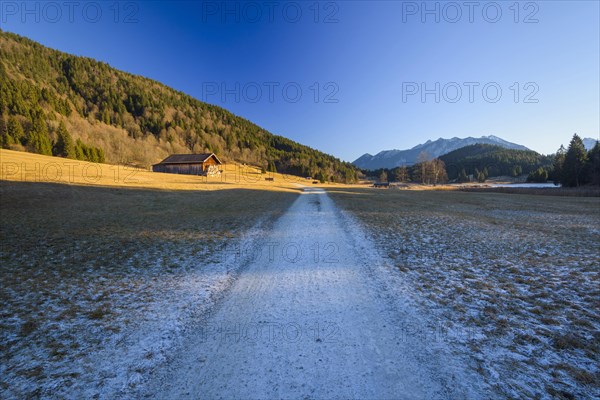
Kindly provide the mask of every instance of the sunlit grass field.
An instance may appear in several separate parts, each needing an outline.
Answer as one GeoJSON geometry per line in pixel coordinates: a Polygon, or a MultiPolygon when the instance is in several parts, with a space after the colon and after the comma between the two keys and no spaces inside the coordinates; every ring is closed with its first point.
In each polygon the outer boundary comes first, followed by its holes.
{"type": "Polygon", "coordinates": [[[0,180],[28,182],[38,182],[76,184],[90,186],[133,188],[145,188],[161,190],[199,190],[203,191],[241,188],[276,191],[298,191],[298,184],[312,184],[304,178],[276,173],[261,174],[260,170],[255,167],[233,163],[222,165],[222,176],[206,177],[173,174],[157,173],[142,169],[120,165],[100,164],[23,152],[0,149],[0,180]],[[265,178],[273,178],[272,181],[265,178]]]}
{"type": "Polygon", "coordinates": [[[203,179],[198,177],[136,171],[129,181],[127,175],[133,172],[115,167],[1,150],[0,210],[0,398],[29,398],[66,395],[75,386],[88,389],[91,398],[110,380],[117,381],[111,386],[134,385],[138,382],[118,382],[124,376],[136,376],[135,372],[122,373],[127,368],[148,369],[161,360],[176,330],[185,326],[185,316],[199,311],[211,296],[231,280],[238,265],[223,265],[223,252],[228,246],[238,243],[251,228],[258,235],[292,203],[301,189],[278,174],[273,182],[264,180],[258,170],[252,175],[263,180],[254,182],[221,182],[216,178],[203,179]],[[43,174],[44,168],[64,171],[58,183],[43,174]],[[90,183],[85,169],[103,172],[100,179],[90,183]],[[110,351],[121,352],[121,357],[110,356],[110,351]],[[116,170],[121,174],[117,180],[112,175],[116,170]]]}
{"type": "Polygon", "coordinates": [[[343,188],[329,191],[335,202],[362,222],[385,257],[397,268],[424,309],[431,314],[434,328],[444,332],[436,338],[448,342],[456,352],[469,355],[473,362],[472,367],[482,374],[488,384],[504,398],[588,398],[600,395],[599,345],[600,336],[600,198],[539,196],[519,194],[471,193],[456,191],[410,191],[343,188]]]}

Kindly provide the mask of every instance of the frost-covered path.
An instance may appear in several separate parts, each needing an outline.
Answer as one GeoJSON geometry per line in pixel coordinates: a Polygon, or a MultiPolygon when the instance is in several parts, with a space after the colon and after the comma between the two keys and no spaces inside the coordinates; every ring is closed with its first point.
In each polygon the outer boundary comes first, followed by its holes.
{"type": "Polygon", "coordinates": [[[378,264],[379,260],[366,238],[357,234],[361,229],[341,213],[324,191],[312,189],[305,191],[276,223],[265,242],[255,249],[254,260],[244,268],[230,290],[194,332],[167,368],[155,373],[149,392],[157,398],[245,398],[357,398],[366,399],[411,398],[456,398],[473,395],[476,385],[468,379],[456,360],[441,360],[438,352],[418,334],[407,334],[407,322],[417,324],[415,315],[397,293],[391,293],[386,283],[395,279],[390,271],[378,264]]]}

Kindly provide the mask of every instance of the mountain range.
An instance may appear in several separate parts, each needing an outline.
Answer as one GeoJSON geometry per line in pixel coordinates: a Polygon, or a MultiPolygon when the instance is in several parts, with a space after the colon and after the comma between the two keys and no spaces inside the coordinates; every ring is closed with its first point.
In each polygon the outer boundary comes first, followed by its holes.
{"type": "Polygon", "coordinates": [[[439,157],[450,152],[466,146],[477,144],[487,144],[500,146],[508,149],[521,150],[529,150],[527,147],[517,144],[509,142],[496,136],[491,135],[477,138],[472,137],[462,138],[455,137],[450,139],[440,138],[434,141],[429,140],[410,149],[404,150],[388,150],[382,151],[373,156],[373,155],[366,153],[352,163],[362,169],[372,170],[382,168],[394,168],[400,166],[406,166],[415,164],[423,158],[428,160],[439,157]]]}

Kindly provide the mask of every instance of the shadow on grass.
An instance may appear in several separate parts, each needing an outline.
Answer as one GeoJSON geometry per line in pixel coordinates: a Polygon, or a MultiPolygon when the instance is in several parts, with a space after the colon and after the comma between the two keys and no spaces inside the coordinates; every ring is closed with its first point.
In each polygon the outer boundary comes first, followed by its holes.
{"type": "Polygon", "coordinates": [[[88,265],[112,257],[114,261],[127,259],[137,251],[152,246],[160,246],[166,244],[204,244],[209,247],[216,242],[229,239],[250,228],[261,218],[277,218],[289,207],[302,189],[292,192],[246,189],[234,189],[203,191],[175,191],[134,188],[96,187],[46,183],[0,181],[0,214],[2,218],[0,226],[0,259],[4,265],[1,269],[31,267],[46,268],[61,264],[65,260],[75,260],[75,265],[88,265]]]}

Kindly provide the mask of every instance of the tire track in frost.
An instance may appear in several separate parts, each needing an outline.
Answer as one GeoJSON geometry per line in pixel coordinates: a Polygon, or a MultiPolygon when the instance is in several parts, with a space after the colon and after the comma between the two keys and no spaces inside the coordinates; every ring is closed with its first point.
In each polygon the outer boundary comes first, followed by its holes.
{"type": "Polygon", "coordinates": [[[240,273],[239,277],[199,330],[192,334],[166,370],[160,372],[149,388],[157,398],[201,398],[205,399],[260,398],[288,398],[433,399],[469,397],[474,396],[474,385],[464,379],[467,374],[457,370],[457,362],[445,362],[421,336],[408,334],[402,328],[404,319],[415,321],[415,312],[387,288],[388,274],[367,239],[353,230],[361,229],[350,224],[323,190],[307,189],[274,225],[264,243],[254,254],[253,260],[240,273]]]}

